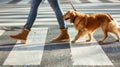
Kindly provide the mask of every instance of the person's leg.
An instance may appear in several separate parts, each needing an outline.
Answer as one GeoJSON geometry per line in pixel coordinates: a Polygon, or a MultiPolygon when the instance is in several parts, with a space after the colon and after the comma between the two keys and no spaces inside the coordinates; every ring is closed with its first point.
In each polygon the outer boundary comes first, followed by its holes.
{"type": "Polygon", "coordinates": [[[31,4],[31,8],[29,14],[27,21],[24,27],[25,28],[30,30],[35,20],[37,15],[38,7],[42,1],[43,0],[32,0],[31,4]]]}
{"type": "Polygon", "coordinates": [[[67,27],[63,19],[63,13],[61,7],[60,9],[60,4],[59,0],[49,0],[47,1],[51,4],[50,5],[54,11],[56,15],[60,28],[61,34],[56,38],[52,40],[52,42],[56,42],[65,41],[69,41],[70,40],[69,35],[67,31],[67,27]]]}
{"type": "Polygon", "coordinates": [[[60,28],[61,29],[63,29],[67,27],[63,19],[63,14],[62,9],[61,9],[59,0],[48,0],[48,1],[50,5],[54,11],[56,15],[60,28]]]}
{"type": "Polygon", "coordinates": [[[20,40],[23,42],[21,43],[26,43],[27,37],[32,26],[36,18],[37,14],[38,7],[40,4],[42,0],[32,0],[31,4],[31,8],[29,14],[27,21],[24,27],[21,32],[16,35],[12,35],[9,37],[20,40]]]}

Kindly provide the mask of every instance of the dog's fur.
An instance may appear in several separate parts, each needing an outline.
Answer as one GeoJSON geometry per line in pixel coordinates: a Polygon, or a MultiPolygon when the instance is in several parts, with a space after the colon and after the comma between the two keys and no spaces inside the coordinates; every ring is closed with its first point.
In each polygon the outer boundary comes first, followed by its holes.
{"type": "Polygon", "coordinates": [[[79,31],[78,32],[74,39],[73,41],[72,39],[72,43],[76,42],[77,39],[78,41],[78,39],[86,34],[88,34],[89,38],[90,39],[86,40],[87,42],[91,41],[92,37],[92,35],[91,35],[93,31],[94,31],[100,27],[101,27],[104,33],[104,38],[99,41],[99,42],[103,42],[108,36],[108,32],[114,33],[117,37],[117,40],[115,41],[119,41],[120,37],[119,35],[120,33],[120,28],[116,21],[112,18],[110,14],[86,14],[80,13],[76,11],[71,10],[66,13],[65,14],[63,17],[66,21],[67,20],[69,19],[71,24],[72,23],[73,23],[75,28],[79,31]]]}

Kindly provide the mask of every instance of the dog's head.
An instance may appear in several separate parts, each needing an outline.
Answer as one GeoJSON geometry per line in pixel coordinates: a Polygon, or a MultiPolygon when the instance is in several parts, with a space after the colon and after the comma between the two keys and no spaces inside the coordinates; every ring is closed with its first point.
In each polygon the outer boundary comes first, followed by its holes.
{"type": "Polygon", "coordinates": [[[75,11],[71,10],[69,11],[68,11],[64,14],[63,18],[65,19],[63,20],[70,20],[70,23],[74,23],[75,18],[76,14],[75,11]]]}
{"type": "Polygon", "coordinates": [[[86,25],[87,23],[87,14],[80,13],[72,10],[69,11],[68,11],[64,14],[63,18],[66,20],[70,20],[70,23],[79,24],[77,23],[81,24],[79,23],[86,25]]]}

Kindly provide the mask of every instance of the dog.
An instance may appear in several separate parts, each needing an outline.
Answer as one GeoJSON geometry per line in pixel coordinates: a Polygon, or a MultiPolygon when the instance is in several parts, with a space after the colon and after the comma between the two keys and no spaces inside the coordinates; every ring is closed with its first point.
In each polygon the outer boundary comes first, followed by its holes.
{"type": "Polygon", "coordinates": [[[89,38],[88,37],[88,41],[87,39],[86,42],[90,42],[92,39],[92,35],[91,34],[97,29],[101,27],[103,32],[104,32],[104,38],[98,41],[98,42],[102,43],[108,36],[108,32],[110,32],[116,35],[117,39],[115,40],[118,41],[120,40],[120,35],[119,37],[120,32],[120,28],[116,21],[115,21],[111,15],[107,13],[105,14],[99,14],[101,13],[95,14],[88,14],[80,13],[76,11],[72,10],[67,11],[63,16],[64,21],[65,20],[69,20],[71,24],[72,23],[73,23],[75,28],[79,31],[78,32],[74,39],[73,41],[72,39],[72,43],[74,43],[80,38],[87,34],[89,38]]]}

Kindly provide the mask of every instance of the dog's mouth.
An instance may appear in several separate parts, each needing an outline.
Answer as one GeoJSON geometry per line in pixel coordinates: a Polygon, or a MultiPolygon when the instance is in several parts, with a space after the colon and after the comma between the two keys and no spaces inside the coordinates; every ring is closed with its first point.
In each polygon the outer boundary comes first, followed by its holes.
{"type": "Polygon", "coordinates": [[[65,20],[68,20],[70,18],[65,18],[65,20]]]}

